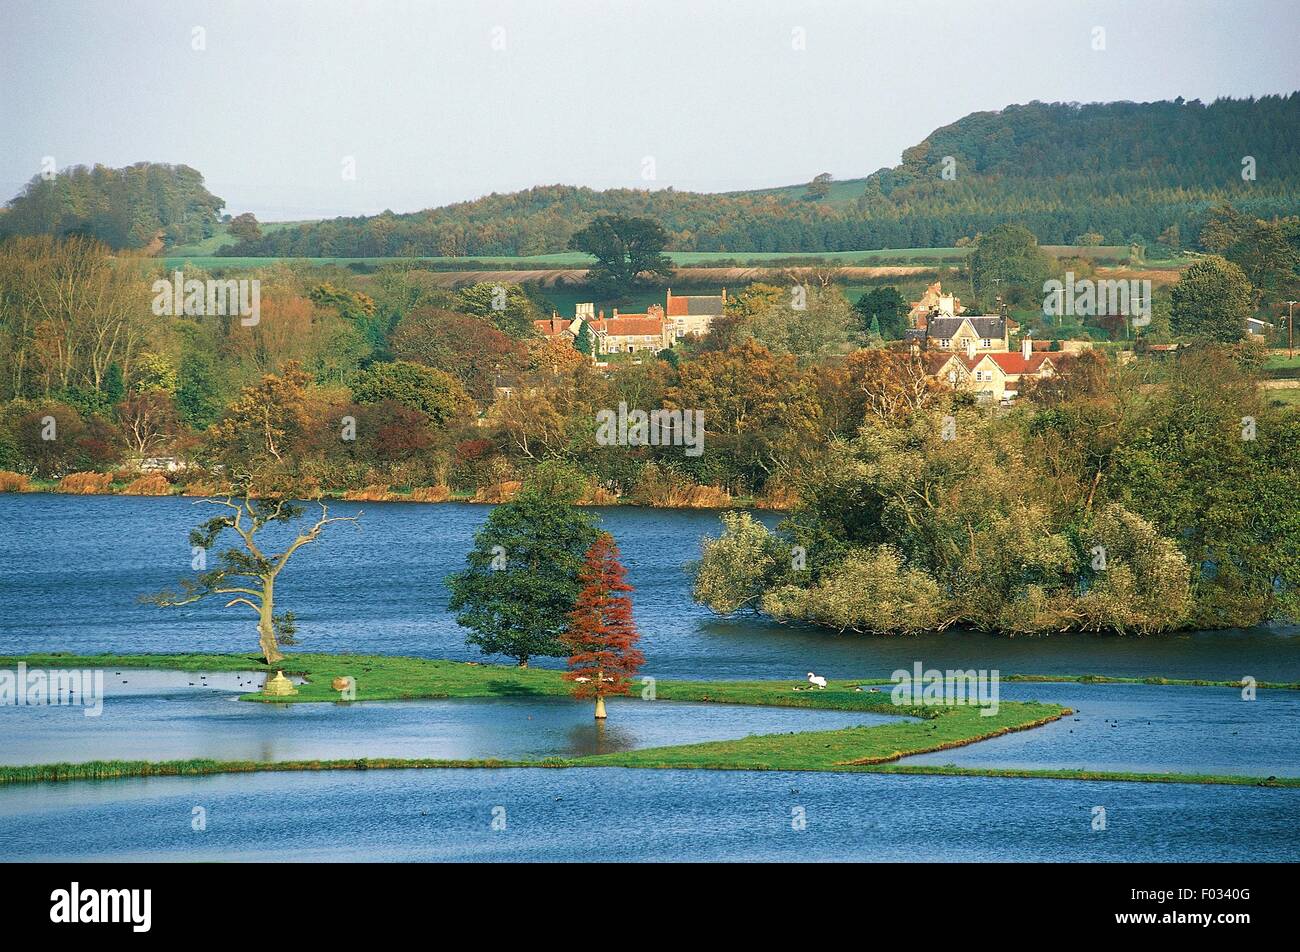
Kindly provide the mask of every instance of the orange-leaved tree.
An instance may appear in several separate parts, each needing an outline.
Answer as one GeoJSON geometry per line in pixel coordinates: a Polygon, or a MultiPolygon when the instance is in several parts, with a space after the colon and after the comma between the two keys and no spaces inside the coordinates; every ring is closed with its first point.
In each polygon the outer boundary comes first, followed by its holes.
{"type": "Polygon", "coordinates": [[[632,616],[631,598],[626,594],[634,589],[624,581],[626,570],[619,560],[619,553],[612,536],[602,532],[586,552],[584,565],[579,574],[580,591],[570,616],[569,626],[560,640],[570,652],[565,679],[574,682],[573,697],[580,699],[596,698],[595,717],[600,720],[606,717],[604,697],[631,694],[631,678],[644,662],[644,656],[635,646],[639,638],[632,616]]]}

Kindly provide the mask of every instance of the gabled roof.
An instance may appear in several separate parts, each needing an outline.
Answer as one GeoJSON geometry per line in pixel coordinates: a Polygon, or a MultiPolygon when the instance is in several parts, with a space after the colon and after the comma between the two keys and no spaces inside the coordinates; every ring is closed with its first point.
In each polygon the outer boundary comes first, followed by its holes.
{"type": "Polygon", "coordinates": [[[957,336],[963,322],[969,322],[978,337],[990,339],[1000,339],[1006,336],[1006,322],[1001,316],[991,316],[978,316],[930,317],[926,329],[927,335],[932,338],[951,339],[957,336]]]}
{"type": "Polygon", "coordinates": [[[964,357],[952,352],[931,351],[921,354],[922,363],[926,373],[933,376],[937,374],[951,361],[957,361],[965,366],[967,362],[964,357]]]}
{"type": "Polygon", "coordinates": [[[724,298],[719,295],[707,295],[681,296],[673,295],[667,299],[668,311],[668,316],[719,316],[723,314],[724,308],[724,298]]]}
{"type": "Polygon", "coordinates": [[[555,336],[567,330],[574,322],[567,319],[553,318],[549,319],[533,320],[534,326],[537,332],[545,336],[555,336]]]}
{"type": "Polygon", "coordinates": [[[987,354],[1005,373],[1010,375],[1035,374],[1040,372],[1044,364],[1054,368],[1052,358],[1046,353],[1034,353],[1026,360],[1022,353],[1018,351],[1002,353],[987,354]]]}
{"type": "Polygon", "coordinates": [[[641,314],[639,315],[622,315],[592,322],[592,326],[596,331],[601,332],[614,336],[658,336],[663,334],[664,325],[661,318],[641,314]]]}

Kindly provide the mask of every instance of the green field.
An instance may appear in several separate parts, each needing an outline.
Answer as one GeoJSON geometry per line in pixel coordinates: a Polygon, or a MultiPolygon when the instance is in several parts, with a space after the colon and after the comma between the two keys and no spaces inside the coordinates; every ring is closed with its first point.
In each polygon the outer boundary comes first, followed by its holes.
{"type": "MultiPolygon", "coordinates": [[[[586,269],[595,260],[590,256],[574,251],[531,256],[497,257],[462,257],[428,256],[411,258],[365,257],[322,257],[288,258],[226,257],[216,255],[215,251],[230,240],[215,236],[200,243],[169,249],[163,260],[170,266],[187,263],[207,269],[218,267],[254,267],[278,260],[301,261],[317,265],[339,265],[362,264],[375,267],[394,262],[422,262],[442,270],[533,270],[586,269]]],[[[965,258],[969,249],[947,248],[916,248],[833,252],[806,254],[787,252],[669,252],[668,257],[678,267],[709,267],[714,266],[755,267],[822,263],[839,267],[919,266],[943,263],[960,264],[965,258]]]]}
{"type": "MultiPolygon", "coordinates": [[[[759,267],[789,264],[824,264],[844,267],[915,266],[963,263],[971,248],[940,247],[803,253],[792,252],[668,252],[673,264],[680,267],[710,267],[714,266],[759,267]]],[[[316,257],[283,259],[318,265],[378,267],[393,262],[422,262],[439,270],[547,270],[588,268],[594,259],[580,252],[566,251],[532,256],[491,256],[469,257],[425,256],[412,258],[366,257],[316,257]]],[[[255,268],[281,258],[223,257],[216,254],[218,248],[235,243],[223,223],[213,236],[202,241],[168,249],[162,259],[169,268],[187,264],[207,270],[219,268],[255,268]]],[[[1045,246],[1050,253],[1059,256],[1078,255],[1108,262],[1119,262],[1127,259],[1129,248],[1121,246],[1080,247],[1066,246],[1045,246]]],[[[303,222],[268,222],[261,225],[264,232],[272,232],[295,226],[303,222]]],[[[837,183],[831,188],[834,196],[836,187],[846,187],[851,183],[837,183]]]]}

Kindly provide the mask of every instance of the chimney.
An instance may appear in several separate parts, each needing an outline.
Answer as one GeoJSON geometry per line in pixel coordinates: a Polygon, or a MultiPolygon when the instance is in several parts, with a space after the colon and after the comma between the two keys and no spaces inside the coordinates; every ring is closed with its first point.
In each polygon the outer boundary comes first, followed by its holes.
{"type": "Polygon", "coordinates": [[[967,358],[973,360],[976,355],[976,344],[974,338],[968,338],[967,343],[967,358]]]}
{"type": "Polygon", "coordinates": [[[1022,340],[1022,356],[1027,362],[1030,358],[1032,353],[1032,345],[1030,337],[1027,334],[1022,340]]]}

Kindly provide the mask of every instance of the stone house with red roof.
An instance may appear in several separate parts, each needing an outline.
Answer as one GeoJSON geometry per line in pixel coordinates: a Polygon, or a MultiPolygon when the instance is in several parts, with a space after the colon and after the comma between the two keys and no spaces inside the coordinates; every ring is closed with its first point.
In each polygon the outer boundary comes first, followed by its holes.
{"type": "Polygon", "coordinates": [[[933,351],[921,356],[928,374],[946,383],[954,389],[972,391],[980,401],[994,402],[1017,396],[1024,380],[1051,376],[1057,371],[1061,355],[1042,351],[1034,351],[1030,339],[1025,337],[1020,351],[1012,352],[980,351],[970,345],[964,353],[933,351]]]}
{"type": "Polygon", "coordinates": [[[724,287],[720,295],[674,295],[671,288],[667,289],[665,316],[672,324],[675,338],[680,339],[688,335],[705,336],[710,333],[712,322],[724,313],[727,297],[726,289],[724,287]]]}

